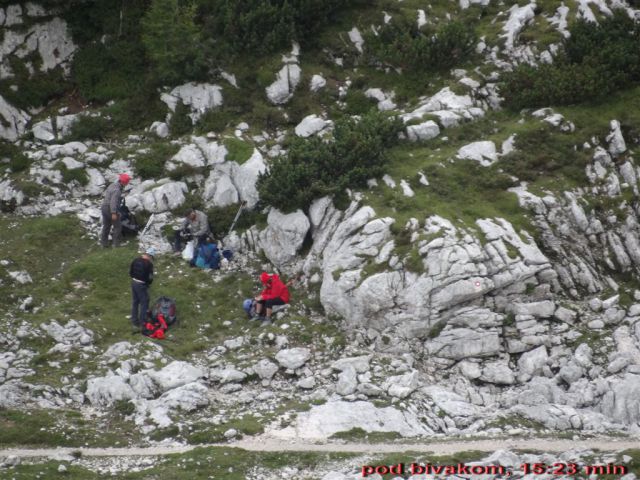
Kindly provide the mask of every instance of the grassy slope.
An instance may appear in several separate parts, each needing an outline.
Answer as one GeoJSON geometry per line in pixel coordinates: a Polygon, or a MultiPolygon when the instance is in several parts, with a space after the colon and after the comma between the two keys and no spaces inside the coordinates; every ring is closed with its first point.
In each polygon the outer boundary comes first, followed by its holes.
{"type": "MultiPolygon", "coordinates": [[[[9,270],[27,270],[33,278],[33,284],[16,287],[0,267],[2,308],[7,312],[1,323],[11,324],[10,331],[14,332],[18,325],[14,318],[18,318],[39,330],[39,326],[54,320],[63,325],[74,318],[95,333],[94,343],[99,354],[115,343],[125,340],[135,343],[155,342],[162,347],[164,358],[191,361],[204,358],[206,353],[226,340],[242,335],[251,339],[242,348],[228,352],[221,358],[242,368],[255,362],[255,349],[259,345],[261,356],[274,358],[276,351],[275,345],[262,345],[256,337],[266,331],[248,323],[240,303],[258,289],[255,275],[239,272],[211,272],[190,268],[180,259],[170,256],[160,256],[155,263],[156,278],[151,289],[152,302],[159,294],[174,297],[177,301],[180,325],[169,331],[166,341],[156,341],[132,334],[127,316],[130,310],[129,263],[137,255],[135,242],[118,249],[102,249],[86,237],[76,218],[62,216],[51,218],[0,218],[2,258],[12,261],[9,270]],[[16,304],[28,295],[32,295],[37,312],[21,313],[16,304]]],[[[89,421],[72,411],[42,412],[0,411],[0,445],[23,445],[104,446],[139,442],[141,438],[126,418],[131,412],[127,405],[118,404],[108,416],[89,421]]],[[[30,383],[61,387],[65,376],[80,384],[90,376],[100,375],[99,356],[76,349],[69,354],[47,353],[56,342],[45,334],[21,339],[20,347],[36,353],[29,365],[36,373],[24,379],[30,383]],[[70,371],[80,365],[84,370],[77,376],[70,371]]],[[[333,337],[335,349],[343,345],[345,339],[335,323],[314,323],[309,317],[318,307],[314,294],[294,289],[291,296],[297,301],[296,310],[287,316],[289,327],[285,332],[292,346],[299,344],[309,345],[323,337],[333,337]]],[[[225,425],[208,424],[207,414],[193,429],[179,433],[176,428],[156,432],[154,438],[158,440],[170,436],[183,438],[195,443],[223,440],[223,432],[232,427],[245,434],[256,434],[280,411],[307,409],[307,405],[292,399],[275,412],[267,412],[255,417],[232,418],[225,425]]],[[[265,330],[279,332],[279,327],[274,326],[265,330]]]]}

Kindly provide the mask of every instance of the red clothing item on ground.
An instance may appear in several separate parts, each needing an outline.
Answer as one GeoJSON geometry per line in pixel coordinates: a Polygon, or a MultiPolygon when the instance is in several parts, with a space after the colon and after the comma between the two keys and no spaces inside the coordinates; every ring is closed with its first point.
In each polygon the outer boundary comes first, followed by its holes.
{"type": "Polygon", "coordinates": [[[268,300],[280,298],[286,303],[289,303],[290,295],[287,287],[280,279],[278,275],[274,274],[270,276],[271,281],[271,285],[269,286],[263,281],[266,287],[261,294],[263,300],[268,300]]]}

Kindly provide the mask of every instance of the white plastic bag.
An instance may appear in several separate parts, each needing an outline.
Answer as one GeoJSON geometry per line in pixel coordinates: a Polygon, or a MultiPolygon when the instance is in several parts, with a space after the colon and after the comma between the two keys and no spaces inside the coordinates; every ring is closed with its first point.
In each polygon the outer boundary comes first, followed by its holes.
{"type": "Polygon", "coordinates": [[[193,257],[195,245],[195,241],[188,241],[182,253],[182,258],[185,260],[190,261],[193,257]]]}

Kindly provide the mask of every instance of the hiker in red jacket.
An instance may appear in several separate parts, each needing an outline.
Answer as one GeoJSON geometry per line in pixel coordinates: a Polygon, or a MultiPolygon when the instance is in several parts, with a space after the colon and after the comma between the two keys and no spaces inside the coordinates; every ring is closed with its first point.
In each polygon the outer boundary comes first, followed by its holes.
{"type": "Polygon", "coordinates": [[[271,324],[271,318],[273,306],[282,305],[289,303],[289,292],[287,286],[280,279],[278,275],[274,274],[271,275],[265,272],[260,275],[260,280],[265,287],[261,294],[255,297],[256,304],[255,309],[256,313],[252,320],[262,320],[261,326],[266,326],[271,324]]]}

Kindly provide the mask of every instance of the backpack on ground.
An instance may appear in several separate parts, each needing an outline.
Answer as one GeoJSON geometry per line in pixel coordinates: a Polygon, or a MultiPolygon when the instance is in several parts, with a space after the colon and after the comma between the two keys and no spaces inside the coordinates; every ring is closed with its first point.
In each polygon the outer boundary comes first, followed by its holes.
{"type": "Polygon", "coordinates": [[[217,246],[215,243],[203,243],[198,249],[198,253],[195,262],[195,266],[200,268],[204,268],[219,269],[220,265],[221,256],[217,246]]]}
{"type": "Polygon", "coordinates": [[[134,215],[127,206],[123,197],[121,204],[118,209],[118,212],[120,216],[121,225],[122,229],[123,236],[130,235],[134,236],[138,234],[140,230],[140,226],[137,221],[134,215]]]}
{"type": "Polygon", "coordinates": [[[156,300],[146,321],[142,328],[142,334],[152,338],[163,339],[165,331],[178,322],[176,303],[174,299],[163,296],[156,300]]]}

